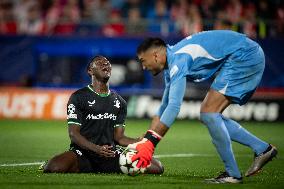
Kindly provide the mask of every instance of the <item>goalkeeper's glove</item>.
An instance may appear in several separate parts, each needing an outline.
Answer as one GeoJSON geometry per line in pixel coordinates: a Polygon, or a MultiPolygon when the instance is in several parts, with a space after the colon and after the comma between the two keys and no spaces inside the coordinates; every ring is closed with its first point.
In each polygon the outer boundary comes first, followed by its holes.
{"type": "Polygon", "coordinates": [[[151,163],[152,157],[156,146],[161,139],[162,137],[158,134],[155,132],[151,130],[148,130],[143,139],[140,141],[136,143],[130,144],[129,143],[128,148],[135,150],[137,150],[137,154],[133,156],[132,155],[131,161],[133,162],[137,160],[138,160],[138,162],[136,166],[139,168],[141,167],[144,168],[148,167],[151,163]]]}

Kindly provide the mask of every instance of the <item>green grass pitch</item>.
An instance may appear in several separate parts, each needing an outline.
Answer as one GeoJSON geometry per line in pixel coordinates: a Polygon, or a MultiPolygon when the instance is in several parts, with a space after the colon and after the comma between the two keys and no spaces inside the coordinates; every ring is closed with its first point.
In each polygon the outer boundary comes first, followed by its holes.
{"type": "MultiPolygon", "coordinates": [[[[284,123],[268,123],[244,122],[243,126],[259,137],[277,146],[279,151],[278,158],[269,163],[260,174],[249,178],[244,178],[244,183],[239,185],[226,185],[207,184],[203,183],[203,179],[215,176],[218,172],[223,170],[223,166],[211,142],[207,129],[196,121],[176,121],[165,137],[159,144],[154,155],[160,156],[160,160],[165,167],[165,171],[163,175],[139,175],[135,177],[119,174],[44,174],[38,171],[38,165],[23,165],[11,166],[16,164],[40,162],[48,159],[54,155],[62,152],[68,149],[69,141],[67,130],[66,122],[62,121],[52,121],[0,120],[0,189],[9,188],[64,188],[68,189],[77,188],[119,188],[123,189],[128,188],[207,188],[266,188],[284,188],[284,160],[282,156],[284,147],[284,123]]],[[[243,174],[252,162],[253,154],[250,149],[239,144],[233,143],[233,147],[240,170],[243,174]]],[[[139,136],[145,132],[151,120],[127,120],[126,134],[133,137],[139,136]]]]}

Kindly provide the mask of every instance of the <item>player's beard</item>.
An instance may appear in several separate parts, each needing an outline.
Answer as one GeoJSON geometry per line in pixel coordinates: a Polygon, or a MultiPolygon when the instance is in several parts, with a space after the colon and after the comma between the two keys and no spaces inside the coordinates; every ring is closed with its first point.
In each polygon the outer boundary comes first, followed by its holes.
{"type": "Polygon", "coordinates": [[[91,80],[96,81],[107,84],[110,78],[110,75],[106,75],[102,77],[103,76],[98,76],[98,74],[96,78],[96,75],[91,78],[93,79],[91,80]]]}
{"type": "Polygon", "coordinates": [[[152,70],[151,72],[153,76],[157,76],[161,71],[162,70],[152,70]]]}
{"type": "Polygon", "coordinates": [[[108,83],[110,76],[107,76],[103,78],[102,81],[102,82],[107,83],[108,83]]]}

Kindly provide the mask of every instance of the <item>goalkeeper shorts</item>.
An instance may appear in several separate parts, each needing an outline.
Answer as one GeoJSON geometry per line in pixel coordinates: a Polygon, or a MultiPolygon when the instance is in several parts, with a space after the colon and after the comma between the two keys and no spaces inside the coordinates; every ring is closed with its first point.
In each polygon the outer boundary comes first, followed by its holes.
{"type": "Polygon", "coordinates": [[[256,46],[254,42],[248,41],[248,46],[245,48],[238,51],[227,58],[224,63],[212,84],[211,88],[218,91],[226,96],[230,97],[233,103],[241,105],[245,104],[250,98],[253,94],[260,82],[264,71],[265,65],[265,61],[264,54],[262,48],[258,45],[256,46]]]}

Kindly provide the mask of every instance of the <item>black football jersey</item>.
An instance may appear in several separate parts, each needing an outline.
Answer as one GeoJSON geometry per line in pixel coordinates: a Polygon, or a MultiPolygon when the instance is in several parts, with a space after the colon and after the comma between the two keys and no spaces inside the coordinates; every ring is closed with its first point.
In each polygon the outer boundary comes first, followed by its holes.
{"type": "MultiPolygon", "coordinates": [[[[91,85],[78,90],[73,93],[70,98],[67,105],[67,119],[68,125],[76,125],[80,127],[80,133],[88,140],[95,144],[100,145],[108,144],[109,145],[114,145],[114,128],[118,126],[125,126],[125,120],[127,112],[127,106],[125,100],[121,96],[116,93],[112,91],[105,95],[101,95],[97,93],[92,89],[91,85]]],[[[71,143],[71,146],[75,145],[71,143]]]]}

